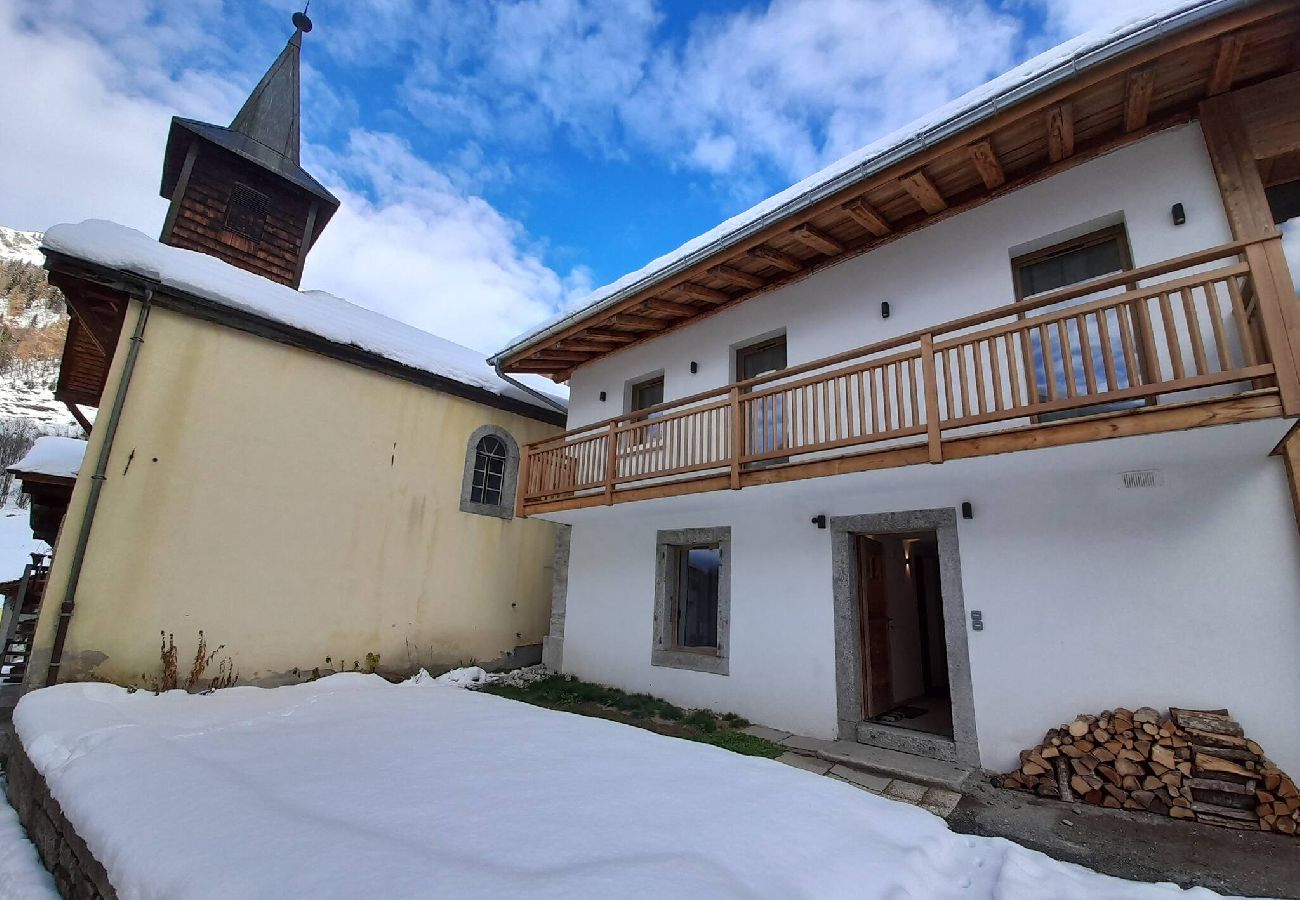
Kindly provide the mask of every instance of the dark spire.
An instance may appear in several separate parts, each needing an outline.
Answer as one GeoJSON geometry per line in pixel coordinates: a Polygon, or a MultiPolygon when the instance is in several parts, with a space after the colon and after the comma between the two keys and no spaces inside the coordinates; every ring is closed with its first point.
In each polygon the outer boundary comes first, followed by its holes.
{"type": "Polygon", "coordinates": [[[230,129],[246,136],[296,165],[300,163],[300,55],[302,34],[311,30],[312,24],[304,13],[294,13],[293,20],[296,29],[283,50],[256,86],[230,125],[230,129]]]}

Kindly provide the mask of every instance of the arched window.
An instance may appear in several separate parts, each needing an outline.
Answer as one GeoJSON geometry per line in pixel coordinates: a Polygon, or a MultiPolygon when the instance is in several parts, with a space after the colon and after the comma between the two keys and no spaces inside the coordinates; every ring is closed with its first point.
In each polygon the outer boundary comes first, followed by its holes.
{"type": "Polygon", "coordinates": [[[483,426],[475,431],[468,440],[460,507],[463,512],[507,518],[513,518],[516,483],[520,455],[517,443],[508,432],[498,426],[483,426]]]}
{"type": "Polygon", "coordinates": [[[479,440],[476,449],[470,499],[472,502],[493,505],[500,505],[502,501],[502,490],[507,458],[505,445],[496,435],[487,435],[479,440]]]}

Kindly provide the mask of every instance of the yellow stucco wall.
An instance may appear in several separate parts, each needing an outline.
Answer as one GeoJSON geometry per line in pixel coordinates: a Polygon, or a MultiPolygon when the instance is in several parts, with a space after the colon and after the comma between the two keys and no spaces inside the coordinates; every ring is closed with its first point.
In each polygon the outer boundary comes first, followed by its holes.
{"type": "MultiPolygon", "coordinates": [[[[508,520],[460,512],[459,501],[467,442],[474,429],[490,423],[507,429],[519,445],[559,432],[554,426],[156,307],[150,315],[94,521],[63,657],[61,680],[90,677],[133,683],[159,671],[160,631],[175,633],[182,674],[187,673],[202,628],[211,649],[222,643],[243,683],[270,683],[292,670],[346,668],[378,652],[381,670],[495,661],[516,646],[541,642],[549,617],[554,526],[538,520],[508,520]]],[[[57,617],[104,428],[92,436],[56,552],[36,640],[31,683],[43,684],[57,617]]],[[[138,307],[132,307],[105,391],[100,417],[106,418],[138,307]]]]}

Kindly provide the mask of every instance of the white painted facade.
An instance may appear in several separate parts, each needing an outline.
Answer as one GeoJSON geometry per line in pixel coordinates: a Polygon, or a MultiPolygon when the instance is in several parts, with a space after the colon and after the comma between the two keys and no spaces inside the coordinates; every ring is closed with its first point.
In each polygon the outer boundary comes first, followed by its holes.
{"type": "MultiPolygon", "coordinates": [[[[810,518],[974,506],[975,518],[957,521],[964,608],[983,612],[986,628],[975,633],[966,622],[980,761],[988,769],[1007,769],[1043,732],[1078,713],[1122,705],[1226,706],[1282,767],[1300,771],[1300,723],[1275,711],[1300,707],[1300,670],[1289,663],[1300,643],[1300,544],[1281,460],[1267,455],[1291,423],[1274,420],[767,485],[556,513],[545,517],[573,524],[563,638],[564,669],[581,677],[662,696],[679,704],[733,711],[762,724],[823,738],[837,737],[836,656],[830,532],[812,527],[810,518]],[[656,534],[659,530],[731,526],[729,675],[651,666],[656,534]],[[1162,483],[1153,488],[1121,490],[1119,474],[1134,469],[1159,469],[1162,483]]],[[[1123,221],[1137,267],[1228,242],[1231,237],[1198,125],[1192,124],[1154,135],[689,326],[581,366],[571,378],[570,428],[622,413],[627,384],[662,371],[667,401],[729,383],[735,346],[784,331],[790,366],[1012,301],[1011,256],[1123,221]],[[1183,203],[1188,222],[1175,227],[1169,215],[1173,203],[1183,203]],[[893,314],[879,317],[885,299],[893,314]]]]}

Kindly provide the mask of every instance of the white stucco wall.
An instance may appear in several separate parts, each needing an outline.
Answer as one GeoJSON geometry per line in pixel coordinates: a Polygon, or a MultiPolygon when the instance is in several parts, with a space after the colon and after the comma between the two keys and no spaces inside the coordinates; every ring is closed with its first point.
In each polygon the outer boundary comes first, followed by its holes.
{"type": "Polygon", "coordinates": [[[1082,233],[1122,220],[1126,224],[1135,266],[1142,266],[1228,242],[1231,236],[1199,126],[1195,123],[1166,131],[941,222],[793,284],[752,299],[690,326],[578,367],[571,380],[569,428],[622,414],[626,383],[663,370],[666,401],[722,386],[733,380],[732,346],[785,330],[791,366],[1014,301],[1010,257],[1082,233]],[[1172,225],[1170,207],[1181,201],[1188,217],[1184,226],[1172,225]],[[880,318],[880,301],[891,302],[891,318],[880,318]],[[689,374],[691,361],[698,362],[698,374],[689,374]]]}
{"type": "Polygon", "coordinates": [[[975,518],[958,522],[964,605],[984,612],[985,630],[967,633],[982,765],[999,770],[1013,766],[1017,752],[1077,713],[1124,705],[1228,707],[1279,764],[1300,772],[1300,721],[1277,711],[1300,708],[1300,669],[1288,663],[1300,641],[1300,542],[1280,459],[1266,455],[1286,424],[1274,421],[1132,438],[895,470],[879,471],[574,512],[564,647],[565,669],[584,678],[653,693],[685,705],[735,711],[759,723],[825,738],[836,735],[836,707],[830,531],[813,528],[810,517],[974,505],[975,518]],[[650,666],[656,530],[723,525],[732,530],[730,675],[722,676],[650,666]],[[1118,473],[1140,468],[1159,468],[1165,484],[1153,490],[1121,490],[1118,473]]]}

